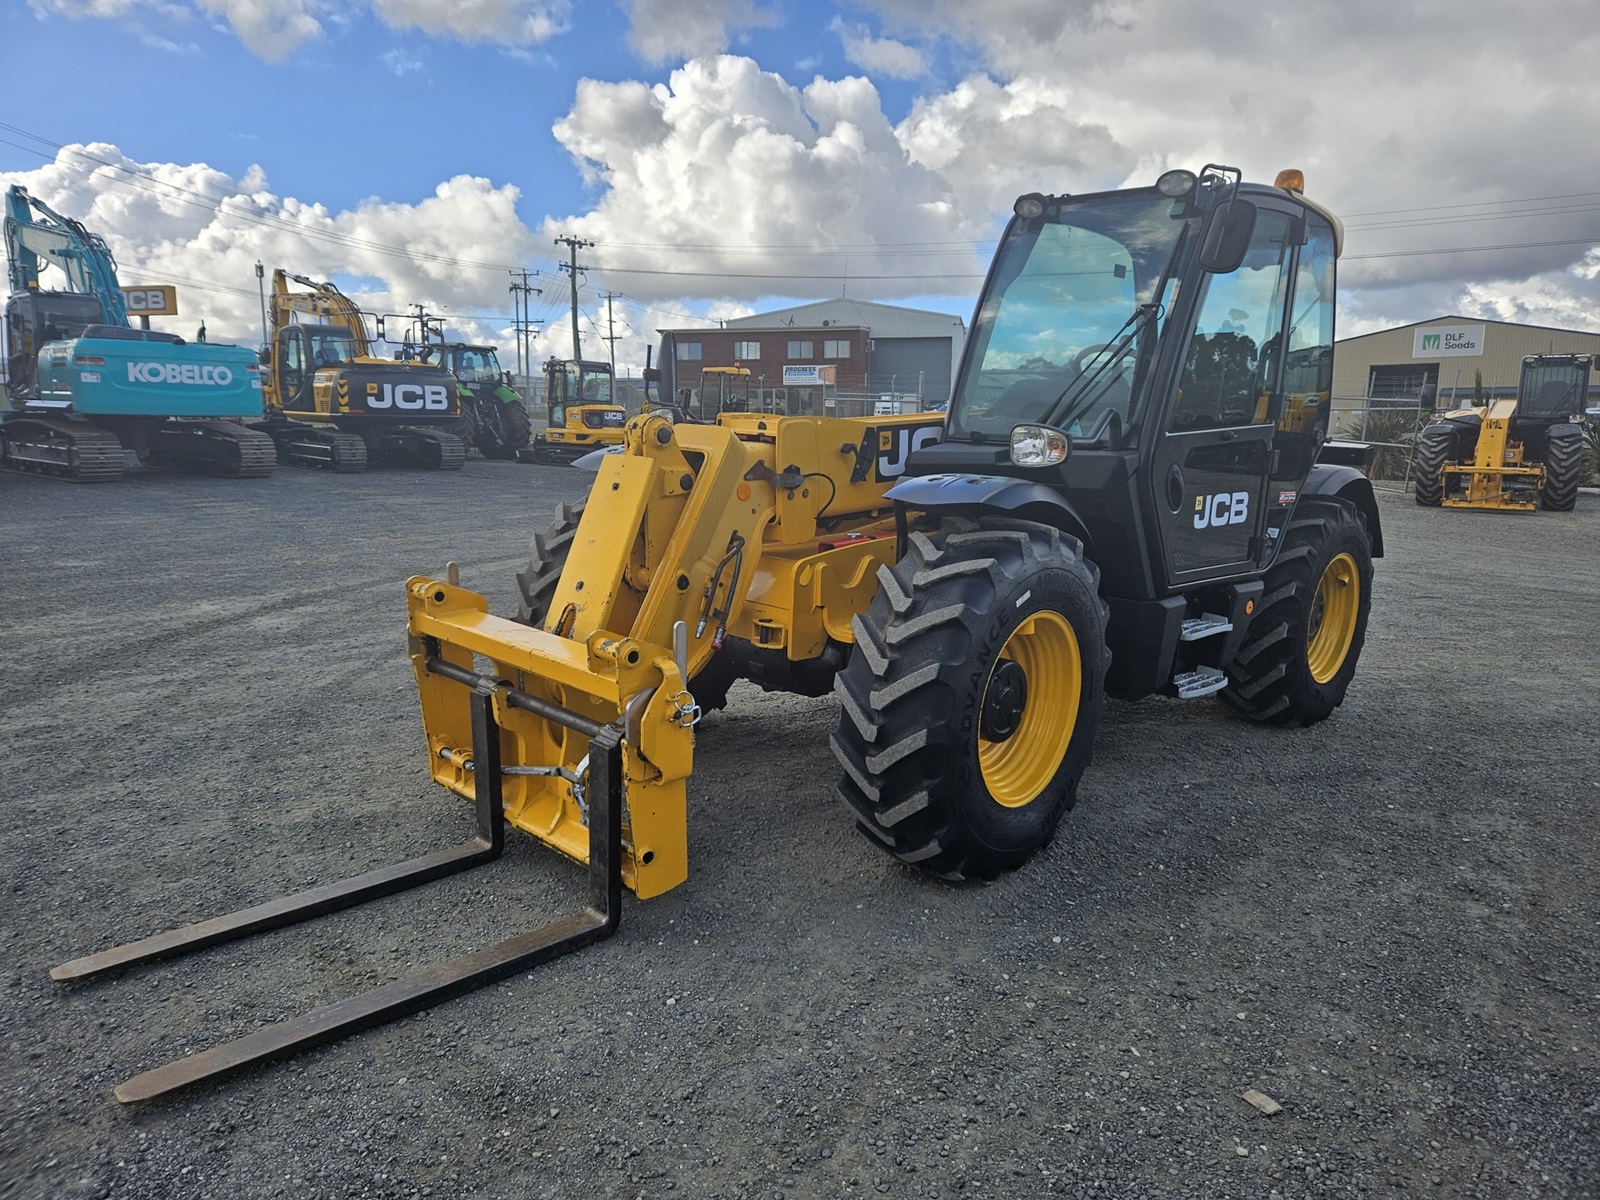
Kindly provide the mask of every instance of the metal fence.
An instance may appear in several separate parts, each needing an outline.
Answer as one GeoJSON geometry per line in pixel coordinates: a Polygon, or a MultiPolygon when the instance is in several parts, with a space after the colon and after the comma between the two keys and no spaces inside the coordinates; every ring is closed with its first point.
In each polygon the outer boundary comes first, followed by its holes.
{"type": "Polygon", "coordinates": [[[1433,410],[1421,396],[1398,397],[1336,396],[1331,399],[1330,438],[1368,443],[1375,448],[1369,475],[1376,486],[1402,491],[1410,488],[1418,432],[1431,416],[1433,410]]]}

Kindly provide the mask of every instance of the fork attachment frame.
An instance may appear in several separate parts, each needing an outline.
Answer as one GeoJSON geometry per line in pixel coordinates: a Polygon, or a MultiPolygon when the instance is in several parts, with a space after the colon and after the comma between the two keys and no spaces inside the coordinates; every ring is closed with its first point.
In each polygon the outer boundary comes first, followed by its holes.
{"type": "Polygon", "coordinates": [[[419,1011],[611,936],[619,926],[621,906],[622,732],[614,726],[602,724],[430,655],[427,670],[471,688],[477,837],[463,845],[265,903],[68,962],[49,972],[57,980],[83,979],[118,968],[174,956],[353,906],[489,862],[503,853],[504,829],[499,726],[494,717],[494,693],[500,690],[513,705],[525,706],[590,738],[588,904],[581,913],[436,966],[133,1077],[115,1088],[115,1098],[125,1103],[143,1101],[259,1063],[283,1057],[419,1011]]]}

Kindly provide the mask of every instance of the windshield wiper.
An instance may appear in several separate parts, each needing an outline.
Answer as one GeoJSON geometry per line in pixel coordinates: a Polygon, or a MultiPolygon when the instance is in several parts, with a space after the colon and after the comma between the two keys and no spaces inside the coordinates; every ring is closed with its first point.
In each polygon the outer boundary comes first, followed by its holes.
{"type": "Polygon", "coordinates": [[[1145,327],[1159,311],[1161,306],[1153,302],[1138,306],[1091,363],[1097,363],[1092,371],[1084,371],[1063,390],[1051,404],[1040,420],[1040,424],[1058,427],[1069,423],[1080,414],[1080,402],[1090,395],[1089,389],[1114,365],[1120,362],[1133,346],[1145,327]]]}

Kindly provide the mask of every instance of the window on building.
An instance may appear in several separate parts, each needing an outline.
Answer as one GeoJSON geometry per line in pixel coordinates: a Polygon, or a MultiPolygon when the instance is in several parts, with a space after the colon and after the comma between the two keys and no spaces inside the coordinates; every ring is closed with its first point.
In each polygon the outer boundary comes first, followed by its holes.
{"type": "Polygon", "coordinates": [[[1424,387],[1431,385],[1437,387],[1439,371],[1439,364],[1393,364],[1372,366],[1369,370],[1368,396],[1372,398],[1411,398],[1420,396],[1424,387]]]}
{"type": "Polygon", "coordinates": [[[851,343],[848,339],[836,340],[824,340],[823,357],[834,359],[845,359],[850,357],[851,352],[850,347],[851,343]]]}
{"type": "Polygon", "coordinates": [[[786,357],[791,360],[808,360],[814,356],[814,343],[809,340],[789,340],[787,344],[787,350],[786,357]]]}
{"type": "Polygon", "coordinates": [[[749,360],[758,360],[761,354],[759,341],[734,341],[734,361],[749,360]]]}
{"type": "Polygon", "coordinates": [[[698,342],[690,342],[678,341],[676,345],[676,358],[680,361],[700,361],[702,357],[702,344],[698,342]]]}

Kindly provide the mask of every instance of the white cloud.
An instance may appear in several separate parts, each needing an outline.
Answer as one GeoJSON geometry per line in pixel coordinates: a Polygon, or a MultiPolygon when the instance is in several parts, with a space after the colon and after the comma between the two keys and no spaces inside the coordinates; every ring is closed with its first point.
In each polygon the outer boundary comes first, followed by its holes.
{"type": "MultiPolygon", "coordinates": [[[[250,52],[270,63],[282,62],[302,46],[322,36],[327,24],[346,25],[360,0],[162,0],[28,0],[35,16],[117,20],[141,28],[147,39],[162,37],[142,28],[147,17],[160,18],[164,24],[191,18],[198,12],[225,23],[250,52]]],[[[365,5],[381,22],[396,30],[419,30],[429,35],[518,47],[537,45],[566,30],[571,16],[571,0],[365,0],[365,5]]]]}
{"type": "Polygon", "coordinates": [[[898,79],[916,78],[928,73],[928,64],[922,52],[902,42],[886,38],[876,38],[863,26],[849,24],[836,17],[828,28],[840,37],[844,52],[848,61],[870,74],[898,79]]]}
{"type": "Polygon", "coordinates": [[[1573,267],[1596,242],[1593,204],[1600,182],[1580,131],[1600,128],[1600,96],[1592,64],[1600,57],[1600,31],[1591,0],[1533,0],[1518,7],[1464,0],[1444,12],[1425,0],[1314,0],[1267,10],[1194,4],[1189,0],[991,0],[980,8],[962,0],[865,0],[864,6],[912,37],[949,37],[979,50],[989,73],[919,102],[902,132],[921,162],[950,164],[944,170],[964,196],[982,192],[980,183],[959,184],[955,164],[1015,182],[1036,167],[1035,188],[1060,189],[1050,170],[1060,162],[1107,185],[1147,181],[1166,166],[1239,165],[1249,178],[1268,180],[1283,166],[1304,168],[1310,194],[1346,218],[1349,231],[1341,286],[1364,319],[1397,324],[1447,311],[1538,312],[1546,322],[1600,329],[1600,286],[1573,267]],[[1038,129],[987,130],[1004,97],[1012,111],[1030,98],[1058,97],[1037,109],[1038,129]],[[1415,251],[1484,245],[1501,250],[1419,255],[1415,251]],[[1034,139],[1055,150],[1042,160],[1026,156],[1034,139]],[[1589,192],[1588,201],[1540,199],[1589,192]]]}
{"type": "Polygon", "coordinates": [[[745,58],[728,56],[692,61],[658,87],[583,81],[571,112],[555,126],[556,135],[603,192],[590,213],[547,223],[550,232],[571,232],[598,243],[588,256],[618,290],[653,297],[833,296],[854,279],[858,294],[885,297],[971,290],[982,265],[970,243],[993,232],[988,213],[961,214],[944,177],[911,160],[885,116],[876,90],[867,79],[817,80],[800,90],[745,58]],[[945,279],[951,272],[964,277],[953,286],[945,279]]]}
{"type": "Polygon", "coordinates": [[[250,51],[269,62],[282,61],[297,48],[321,34],[323,26],[308,10],[305,0],[195,0],[200,9],[210,15],[224,19],[250,51]]]}
{"type": "Polygon", "coordinates": [[[403,48],[396,48],[387,52],[382,56],[382,60],[392,73],[402,77],[407,74],[420,72],[424,70],[424,64],[422,60],[403,48]]]}
{"type": "Polygon", "coordinates": [[[774,11],[761,9],[753,0],[625,0],[630,22],[628,42],[645,61],[655,63],[715,55],[728,48],[735,36],[742,30],[777,26],[782,20],[774,11]]]}
{"type": "MultiPolygon", "coordinates": [[[[272,192],[259,166],[236,178],[202,164],[139,163],[107,143],[65,147],[53,162],[36,170],[0,175],[0,189],[20,182],[33,196],[106,238],[116,256],[122,284],[176,283],[182,317],[167,320],[171,330],[187,335],[203,319],[212,338],[253,344],[260,339],[260,306],[254,262],[317,278],[354,277],[379,281],[359,296],[363,307],[376,311],[402,311],[415,303],[467,313],[507,312],[506,268],[533,258],[535,241],[514,211],[520,192],[476,177],[459,176],[438,185],[433,194],[414,203],[372,202],[341,212],[272,192]]],[[[495,322],[460,321],[456,330],[470,337],[501,338],[495,322]]]]}
{"type": "Polygon", "coordinates": [[[485,41],[517,46],[526,46],[538,44],[565,30],[571,14],[570,0],[370,0],[374,13],[390,27],[398,29],[417,29],[431,35],[447,35],[466,41],[485,41]]]}

